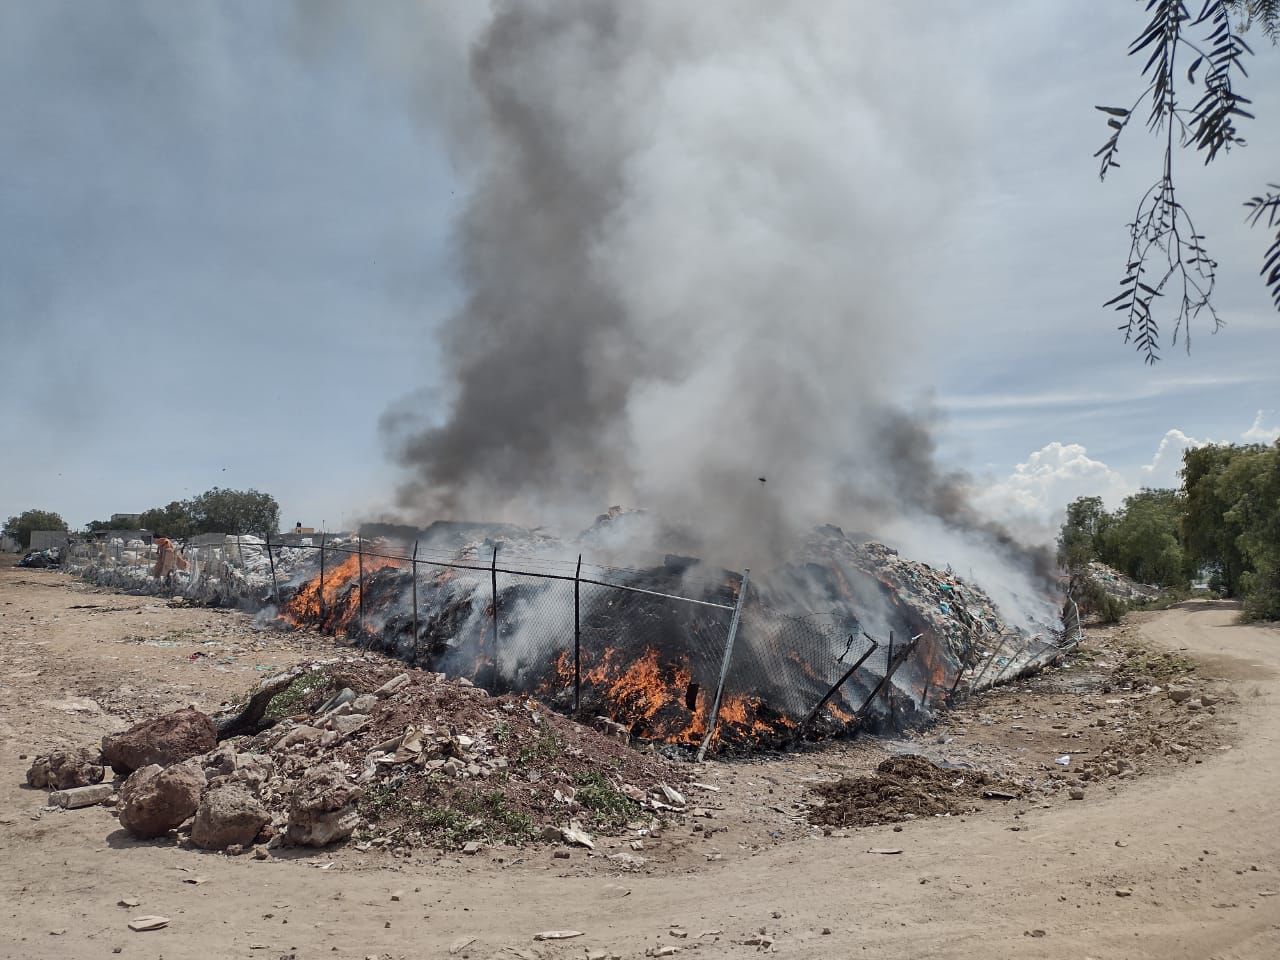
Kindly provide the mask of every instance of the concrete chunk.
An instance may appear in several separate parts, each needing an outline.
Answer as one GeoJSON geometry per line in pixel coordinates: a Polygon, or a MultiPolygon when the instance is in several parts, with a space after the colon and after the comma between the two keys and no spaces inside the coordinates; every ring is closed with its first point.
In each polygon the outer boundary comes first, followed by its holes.
{"type": "Polygon", "coordinates": [[[99,804],[112,796],[115,792],[113,784],[94,784],[50,792],[49,805],[55,805],[67,809],[74,809],[99,804]]]}
{"type": "Polygon", "coordinates": [[[374,691],[374,695],[379,698],[386,698],[390,696],[403,686],[409,683],[411,677],[406,673],[402,673],[392,678],[379,688],[374,691]]]}

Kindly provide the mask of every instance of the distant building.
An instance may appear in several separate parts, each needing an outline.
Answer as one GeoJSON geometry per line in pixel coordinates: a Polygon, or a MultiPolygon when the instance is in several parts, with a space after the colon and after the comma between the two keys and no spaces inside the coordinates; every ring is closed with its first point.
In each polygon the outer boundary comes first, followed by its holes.
{"type": "Polygon", "coordinates": [[[66,531],[57,530],[53,531],[31,531],[30,550],[43,550],[55,548],[64,548],[70,544],[70,534],[66,531]]]}
{"type": "Polygon", "coordinates": [[[110,522],[114,528],[122,530],[140,528],[142,513],[113,513],[110,518],[110,522]]]}

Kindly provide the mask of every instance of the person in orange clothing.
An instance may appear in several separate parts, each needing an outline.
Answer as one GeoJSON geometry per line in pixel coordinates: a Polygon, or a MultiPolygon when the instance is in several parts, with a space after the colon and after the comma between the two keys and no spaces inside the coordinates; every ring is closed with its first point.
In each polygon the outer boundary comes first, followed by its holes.
{"type": "Polygon", "coordinates": [[[152,575],[157,578],[164,578],[176,570],[188,570],[188,562],[178,554],[174,543],[167,537],[157,536],[152,540],[157,549],[157,559],[152,575]]]}

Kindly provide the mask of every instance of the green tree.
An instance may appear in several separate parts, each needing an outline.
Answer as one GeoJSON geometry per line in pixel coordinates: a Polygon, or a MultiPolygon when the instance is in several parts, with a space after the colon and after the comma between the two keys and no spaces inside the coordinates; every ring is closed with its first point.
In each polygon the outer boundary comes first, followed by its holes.
{"type": "Polygon", "coordinates": [[[173,501],[164,507],[148,510],[141,515],[140,524],[142,528],[156,535],[172,538],[185,538],[197,532],[197,524],[186,502],[173,501]]]}
{"type": "Polygon", "coordinates": [[[1068,506],[1066,516],[1058,537],[1058,560],[1061,567],[1069,571],[1076,571],[1084,567],[1092,560],[1099,558],[1104,535],[1112,520],[1100,497],[1079,497],[1068,506]]]}
{"type": "Polygon", "coordinates": [[[1243,552],[1239,542],[1242,531],[1237,521],[1227,516],[1234,502],[1229,491],[1222,484],[1223,476],[1237,459],[1260,447],[1211,444],[1184,451],[1182,474],[1186,503],[1182,526],[1182,533],[1190,564],[1197,569],[1207,569],[1216,587],[1229,597],[1240,596],[1242,577],[1252,568],[1243,552]]]}
{"type": "Polygon", "coordinates": [[[219,532],[231,534],[253,534],[263,538],[278,531],[279,521],[279,505],[272,496],[255,490],[239,491],[216,487],[188,501],[184,505],[193,521],[197,532],[219,532]]]}
{"type": "Polygon", "coordinates": [[[1280,440],[1270,448],[1256,447],[1243,449],[1226,468],[1219,481],[1219,489],[1223,500],[1231,503],[1224,515],[1225,522],[1238,531],[1237,544],[1250,567],[1239,578],[1245,619],[1280,619],[1280,440]]]}
{"type": "Polygon", "coordinates": [[[1147,489],[1126,498],[1114,521],[1103,534],[1103,559],[1135,580],[1167,587],[1184,586],[1189,582],[1188,562],[1179,537],[1184,498],[1180,491],[1164,489],[1147,489]]]}
{"type": "Polygon", "coordinates": [[[3,527],[3,533],[12,537],[20,543],[23,549],[29,549],[32,531],[40,530],[53,530],[68,531],[68,526],[61,516],[55,512],[33,509],[29,509],[18,515],[9,517],[3,527]]]}

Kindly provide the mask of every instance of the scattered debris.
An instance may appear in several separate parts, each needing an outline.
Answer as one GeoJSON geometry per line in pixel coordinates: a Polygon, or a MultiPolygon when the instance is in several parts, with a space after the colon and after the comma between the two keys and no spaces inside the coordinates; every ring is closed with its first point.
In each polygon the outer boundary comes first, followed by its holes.
{"type": "Polygon", "coordinates": [[[129,929],[138,932],[152,931],[164,928],[171,922],[169,918],[161,916],[142,916],[129,921],[128,925],[129,929]]]}

